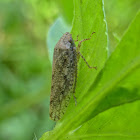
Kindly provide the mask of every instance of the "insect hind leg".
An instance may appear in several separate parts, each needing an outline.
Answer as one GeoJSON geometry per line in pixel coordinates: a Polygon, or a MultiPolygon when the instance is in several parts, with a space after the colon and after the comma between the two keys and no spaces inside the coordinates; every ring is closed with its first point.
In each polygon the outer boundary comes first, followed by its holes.
{"type": "Polygon", "coordinates": [[[77,55],[80,55],[87,65],[91,70],[93,68],[97,70],[97,66],[95,67],[91,67],[83,56],[80,52],[76,52],[79,54],[77,55]]]}
{"type": "Polygon", "coordinates": [[[77,39],[73,41],[75,42],[79,41],[78,40],[79,35],[77,35],[77,39]]]}

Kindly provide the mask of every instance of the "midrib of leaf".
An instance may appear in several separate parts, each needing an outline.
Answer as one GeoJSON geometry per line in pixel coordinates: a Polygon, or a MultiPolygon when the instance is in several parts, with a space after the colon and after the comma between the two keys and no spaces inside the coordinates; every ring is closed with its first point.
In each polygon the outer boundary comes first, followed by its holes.
{"type": "Polygon", "coordinates": [[[92,134],[88,135],[90,134],[86,135],[82,135],[78,136],[80,135],[76,136],[69,137],[69,139],[77,139],[75,138],[79,139],[82,138],[80,139],[87,138],[100,137],[118,137],[131,138],[140,138],[140,135],[133,135],[123,134],[119,133],[115,134],[103,133],[105,134],[101,133],[102,134],[92,134]]]}
{"type": "Polygon", "coordinates": [[[106,17],[104,5],[104,0],[102,0],[102,8],[104,16],[104,21],[106,25],[106,33],[105,33],[107,37],[107,47],[106,45],[107,53],[108,58],[110,56],[109,43],[108,33],[108,29],[106,17]]]}
{"type": "Polygon", "coordinates": [[[125,77],[126,77],[138,67],[140,66],[140,56],[133,59],[133,63],[130,64],[123,68],[115,77],[115,78],[112,79],[106,84],[105,85],[98,93],[97,91],[96,97],[92,98],[91,101],[87,102],[87,104],[83,109],[82,107],[82,111],[77,114],[74,118],[75,119],[69,119],[68,122],[65,122],[66,126],[63,126],[63,130],[62,128],[60,132],[60,129],[61,128],[56,128],[58,129],[54,132],[58,135],[52,135],[53,139],[57,139],[61,137],[59,136],[65,136],[65,135],[69,130],[69,128],[74,129],[75,128],[83,122],[84,122],[84,118],[82,121],[82,117],[79,117],[80,116],[84,116],[85,119],[85,111],[88,115],[88,108],[92,108],[93,110],[96,109],[96,108],[102,100],[108,93],[108,92],[116,86],[121,80],[125,79],[125,77]],[[72,126],[74,127],[71,128],[71,124],[77,124],[72,126]],[[81,120],[79,119],[81,118],[81,120]],[[59,132],[57,132],[58,130],[59,132]]]}

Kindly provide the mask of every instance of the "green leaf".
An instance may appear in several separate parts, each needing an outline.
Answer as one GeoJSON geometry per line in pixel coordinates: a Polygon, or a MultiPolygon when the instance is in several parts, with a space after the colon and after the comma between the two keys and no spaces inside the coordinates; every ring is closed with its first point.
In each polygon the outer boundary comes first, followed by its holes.
{"type": "Polygon", "coordinates": [[[101,71],[96,80],[91,87],[89,91],[89,95],[90,94],[97,96],[93,98],[89,105],[85,107],[90,108],[89,113],[90,111],[90,116],[88,116],[88,119],[92,118],[92,117],[106,109],[110,108],[111,107],[125,103],[132,102],[140,99],[140,90],[139,86],[140,80],[140,50],[139,46],[140,40],[138,39],[139,33],[140,35],[139,24],[140,14],[138,14],[134,21],[132,23],[128,30],[117,47],[117,48],[108,60],[103,70],[101,71]],[[93,105],[94,107],[96,109],[93,109],[93,105]]]}
{"type": "Polygon", "coordinates": [[[140,138],[140,127],[139,129],[140,123],[140,118],[139,120],[140,112],[139,110],[140,106],[140,101],[136,101],[138,102],[135,102],[116,107],[101,113],[95,117],[91,120],[84,124],[78,129],[74,131],[72,131],[70,137],[69,135],[69,139],[75,139],[80,140],[78,139],[87,140],[109,140],[107,139],[114,140],[139,140],[140,138]]]}
{"type": "MultiPolygon", "coordinates": [[[[120,104],[128,103],[136,101],[140,99],[140,85],[139,87],[140,79],[140,50],[139,46],[140,42],[139,38],[140,31],[139,27],[140,11],[132,23],[128,30],[115,51],[108,60],[104,68],[100,73],[97,78],[95,82],[91,87],[88,93],[88,95],[92,97],[90,99],[75,116],[73,121],[71,123],[75,124],[75,131],[77,125],[77,129],[85,122],[93,118],[98,114],[112,107],[122,105],[120,104]],[[93,97],[90,95],[95,95],[93,97]]],[[[105,139],[105,136],[112,136],[113,139],[118,139],[118,137],[124,136],[131,140],[140,138],[140,134],[139,124],[135,123],[140,121],[139,116],[137,116],[139,108],[140,103],[132,104],[132,105],[124,108],[123,106],[117,109],[118,111],[118,128],[116,123],[112,122],[112,125],[107,127],[110,131],[108,131],[107,134],[103,135],[103,139],[105,139]],[[128,125],[126,124],[133,118],[137,119],[128,125]],[[115,130],[119,133],[112,135],[112,130],[115,130]],[[123,117],[121,114],[123,109],[125,113],[124,113],[123,117]],[[130,113],[131,109],[135,113],[130,113]],[[124,121],[122,118],[125,118],[125,123],[124,121]],[[125,132],[127,126],[128,130],[125,132]]],[[[99,133],[100,137],[101,138],[102,133],[106,132],[106,131],[99,130],[99,125],[100,127],[105,124],[99,119],[98,123],[95,123],[96,117],[93,122],[96,125],[92,128],[98,130],[95,131],[99,133]]],[[[110,119],[116,110],[105,114],[109,114],[104,116],[105,120],[110,119]]],[[[73,133],[75,139],[78,135],[74,134],[74,129],[69,134],[73,133]]],[[[85,132],[88,128],[91,132],[92,131],[89,126],[84,128],[85,132]]],[[[83,131],[79,129],[80,133],[79,138],[83,131]]],[[[85,136],[89,136],[92,134],[88,134],[85,136]]],[[[89,121],[88,124],[92,124],[89,121]]],[[[97,136],[97,133],[93,136],[97,136]]]]}

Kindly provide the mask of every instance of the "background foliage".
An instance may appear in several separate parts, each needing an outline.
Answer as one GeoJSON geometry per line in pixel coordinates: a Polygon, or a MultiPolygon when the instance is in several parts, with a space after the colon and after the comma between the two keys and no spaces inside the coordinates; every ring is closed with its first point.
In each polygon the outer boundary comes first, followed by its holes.
{"type": "Polygon", "coordinates": [[[140,73],[140,68],[139,30],[140,16],[139,12],[140,2],[137,0],[112,0],[104,0],[104,6],[101,0],[94,0],[89,2],[89,0],[75,0],[73,4],[70,0],[46,0],[32,0],[28,1],[6,0],[1,0],[0,3],[0,106],[0,140],[31,140],[36,137],[39,138],[43,135],[42,139],[56,139],[60,138],[79,139],[102,139],[104,140],[109,138],[114,140],[123,139],[130,139],[128,140],[140,139],[139,119],[140,97],[140,73]],[[51,131],[54,127],[54,122],[49,119],[49,103],[51,76],[51,63],[50,61],[54,46],[50,40],[56,42],[62,34],[59,32],[65,32],[70,30],[74,39],[79,33],[79,39],[88,38],[93,31],[97,32],[95,33],[90,41],[85,42],[80,50],[90,65],[98,65],[98,71],[88,69],[85,63],[81,59],[79,63],[78,80],[76,94],[78,104],[76,108],[72,99],[65,116],[61,121],[57,123],[55,129],[51,131]]]}

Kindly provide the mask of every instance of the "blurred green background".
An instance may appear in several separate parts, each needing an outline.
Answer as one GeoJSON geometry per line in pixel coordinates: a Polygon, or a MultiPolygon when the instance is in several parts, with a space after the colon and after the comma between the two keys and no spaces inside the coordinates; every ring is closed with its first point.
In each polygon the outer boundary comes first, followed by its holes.
{"type": "Polygon", "coordinates": [[[49,0],[38,1],[40,0],[27,0],[21,1],[17,0],[9,1],[1,0],[0,3],[0,140],[31,140],[34,138],[34,134],[39,138],[45,132],[52,129],[54,124],[49,118],[48,112],[49,110],[49,97],[50,93],[51,73],[51,66],[50,62],[48,58],[48,54],[46,44],[46,36],[49,28],[54,21],[57,17],[59,13],[58,6],[54,1],[49,0]]]}
{"type": "MultiPolygon", "coordinates": [[[[71,0],[66,1],[64,0],[25,0],[21,1],[17,0],[0,0],[0,140],[31,140],[35,138],[35,137],[40,138],[47,130],[52,130],[54,126],[54,122],[49,119],[49,101],[51,81],[51,63],[49,59],[46,40],[48,32],[50,28],[55,22],[58,17],[62,17],[67,23],[70,27],[72,25],[73,13],[73,4],[71,0]]],[[[114,50],[118,42],[121,38],[139,9],[140,3],[138,0],[111,0],[105,0],[105,5],[106,17],[108,26],[109,42],[110,54],[114,50]]]]}

